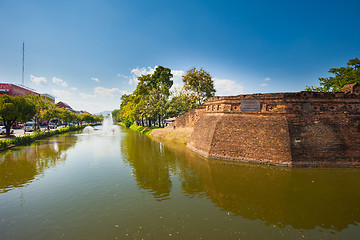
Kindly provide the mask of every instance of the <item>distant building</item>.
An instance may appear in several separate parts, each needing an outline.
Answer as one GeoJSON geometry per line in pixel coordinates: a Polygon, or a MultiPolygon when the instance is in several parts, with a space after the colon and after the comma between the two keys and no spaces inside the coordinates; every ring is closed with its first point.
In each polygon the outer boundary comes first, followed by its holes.
{"type": "Polygon", "coordinates": [[[81,110],[76,112],[79,114],[87,114],[91,115],[92,114],[87,111],[86,111],[81,110]]]}
{"type": "Polygon", "coordinates": [[[46,94],[40,94],[40,96],[44,98],[46,100],[54,104],[55,104],[55,97],[52,95],[48,94],[44,93],[46,94]]]}
{"type": "Polygon", "coordinates": [[[56,103],[56,107],[58,108],[62,108],[67,110],[73,113],[80,114],[90,114],[90,115],[92,114],[88,112],[83,110],[77,111],[75,110],[67,104],[63,102],[59,101],[61,102],[56,103]]]}
{"type": "Polygon", "coordinates": [[[46,100],[52,103],[55,103],[55,97],[49,94],[40,94],[36,92],[34,90],[24,86],[19,86],[14,84],[4,83],[0,83],[0,94],[5,94],[11,96],[25,95],[27,94],[40,96],[44,98],[46,100]]]}
{"type": "Polygon", "coordinates": [[[4,83],[0,83],[0,94],[6,94],[10,96],[24,95],[27,94],[36,95],[40,96],[40,94],[39,94],[33,90],[30,90],[30,89],[23,86],[20,86],[22,87],[12,84],[4,83]]]}
{"type": "Polygon", "coordinates": [[[59,101],[61,102],[56,103],[56,107],[58,108],[62,108],[74,113],[76,113],[76,111],[71,107],[67,104],[63,102],[59,101]]]}

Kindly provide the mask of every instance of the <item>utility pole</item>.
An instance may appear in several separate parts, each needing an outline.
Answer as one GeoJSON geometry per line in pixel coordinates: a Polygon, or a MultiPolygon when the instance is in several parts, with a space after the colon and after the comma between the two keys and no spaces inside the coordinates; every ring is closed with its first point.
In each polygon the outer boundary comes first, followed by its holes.
{"type": "Polygon", "coordinates": [[[22,58],[22,84],[24,87],[24,43],[23,41],[23,45],[22,58]]]}

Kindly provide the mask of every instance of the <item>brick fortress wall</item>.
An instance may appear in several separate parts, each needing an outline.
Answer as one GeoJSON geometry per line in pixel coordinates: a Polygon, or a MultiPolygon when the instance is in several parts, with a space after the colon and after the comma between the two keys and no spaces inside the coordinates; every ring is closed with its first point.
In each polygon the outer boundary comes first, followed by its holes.
{"type": "Polygon", "coordinates": [[[213,97],[206,102],[202,111],[197,110],[182,119],[176,120],[174,124],[181,126],[194,126],[194,130],[186,147],[207,157],[241,161],[254,162],[279,165],[306,166],[351,166],[360,165],[360,95],[353,93],[327,93],[299,92],[297,93],[278,93],[245,95],[226,97],[213,97]]]}

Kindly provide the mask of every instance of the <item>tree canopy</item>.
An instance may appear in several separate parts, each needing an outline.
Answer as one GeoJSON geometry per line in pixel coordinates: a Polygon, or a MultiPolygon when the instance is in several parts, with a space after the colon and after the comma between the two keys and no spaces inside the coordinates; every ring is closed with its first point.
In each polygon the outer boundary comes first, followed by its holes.
{"type": "Polygon", "coordinates": [[[340,92],[342,88],[343,87],[348,84],[359,83],[360,83],[360,60],[357,58],[356,58],[348,60],[347,67],[333,68],[331,68],[328,72],[335,75],[329,77],[323,78],[319,78],[320,83],[319,87],[310,86],[306,86],[305,90],[307,91],[324,92],[340,92]]]}
{"type": "Polygon", "coordinates": [[[160,66],[155,69],[154,74],[143,75],[139,77],[137,86],[133,93],[122,96],[120,100],[120,109],[113,112],[114,119],[119,119],[124,122],[126,126],[130,126],[136,120],[138,124],[151,126],[151,124],[157,122],[160,127],[164,122],[165,118],[170,117],[176,117],[196,107],[201,103],[206,100],[207,97],[212,96],[215,92],[213,82],[210,75],[202,69],[198,71],[195,69],[188,71],[195,74],[189,74],[184,78],[186,83],[183,89],[172,92],[170,90],[173,84],[171,69],[160,66]]]}
{"type": "Polygon", "coordinates": [[[185,76],[183,76],[183,81],[185,90],[193,91],[195,93],[199,105],[203,103],[208,98],[215,95],[216,89],[215,91],[214,82],[210,74],[203,69],[198,70],[195,68],[193,68],[188,71],[187,72],[185,76]]]}
{"type": "Polygon", "coordinates": [[[0,115],[4,123],[4,125],[6,129],[6,135],[10,135],[10,130],[15,121],[25,122],[31,119],[36,113],[36,107],[34,103],[28,99],[27,99],[23,96],[17,96],[13,97],[3,94],[5,95],[0,95],[0,115]]]}
{"type": "Polygon", "coordinates": [[[72,122],[79,124],[84,121],[89,122],[97,122],[101,120],[99,116],[95,116],[88,114],[85,115],[73,113],[65,109],[61,109],[57,108],[55,104],[50,102],[46,100],[40,96],[34,95],[29,95],[9,96],[4,94],[0,96],[0,116],[4,123],[6,130],[6,134],[10,136],[10,132],[12,125],[16,122],[22,122],[24,123],[33,119],[35,120],[37,126],[37,130],[39,130],[39,125],[40,121],[47,124],[49,130],[49,125],[50,121],[54,119],[58,119],[63,121],[67,123],[72,122]]]}

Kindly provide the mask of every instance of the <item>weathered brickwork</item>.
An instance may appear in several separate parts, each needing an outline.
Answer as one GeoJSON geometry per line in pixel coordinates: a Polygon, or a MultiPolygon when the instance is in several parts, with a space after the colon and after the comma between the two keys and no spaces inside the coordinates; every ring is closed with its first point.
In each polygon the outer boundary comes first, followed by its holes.
{"type": "Polygon", "coordinates": [[[176,128],[189,127],[194,127],[201,116],[205,114],[205,107],[201,106],[201,107],[194,109],[184,114],[178,118],[177,118],[175,122],[168,126],[169,128],[175,126],[176,128]]]}
{"type": "Polygon", "coordinates": [[[174,125],[195,127],[189,141],[187,147],[207,157],[241,161],[256,162],[269,164],[295,166],[360,166],[360,95],[352,92],[346,93],[325,93],[299,92],[297,93],[281,93],[245,95],[226,97],[213,97],[204,104],[204,109],[197,110],[175,121],[174,125]]]}
{"type": "Polygon", "coordinates": [[[279,162],[290,165],[291,161],[288,125],[285,117],[281,116],[268,116],[265,118],[259,115],[243,115],[226,114],[222,115],[207,115],[200,119],[188,144],[188,148],[202,152],[202,154],[208,157],[214,157],[232,160],[237,160],[253,162],[260,161],[264,163],[279,162]],[[208,139],[212,139],[210,143],[207,142],[208,139]],[[205,125],[201,124],[205,119],[205,125]],[[278,156],[282,156],[281,160],[278,156]],[[201,143],[199,146],[197,143],[201,143]]]}

